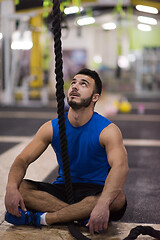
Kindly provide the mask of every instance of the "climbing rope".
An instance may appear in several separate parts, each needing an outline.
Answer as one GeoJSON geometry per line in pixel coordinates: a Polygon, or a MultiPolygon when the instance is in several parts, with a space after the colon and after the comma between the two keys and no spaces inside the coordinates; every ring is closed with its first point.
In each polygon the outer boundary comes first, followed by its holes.
{"type": "Polygon", "coordinates": [[[54,38],[55,61],[55,65],[56,83],[56,87],[57,107],[58,118],[59,130],[60,142],[61,148],[61,152],[63,163],[63,169],[64,173],[65,185],[67,195],[67,199],[69,204],[73,204],[74,203],[72,187],[70,172],[69,160],[67,144],[66,129],[65,125],[64,104],[64,96],[65,98],[63,86],[64,85],[63,76],[63,70],[62,72],[63,66],[62,54],[61,31],[61,24],[60,26],[61,18],[60,5],[59,0],[53,0],[53,5],[52,14],[53,18],[52,27],[54,38]]]}
{"type": "MultiPolygon", "coordinates": [[[[52,24],[52,28],[51,30],[53,34],[54,38],[55,61],[56,86],[57,109],[58,116],[59,132],[60,140],[61,152],[63,164],[63,169],[65,182],[65,186],[67,198],[67,200],[69,204],[73,204],[74,202],[72,185],[70,173],[69,157],[68,152],[67,142],[66,131],[65,123],[64,104],[64,96],[65,98],[63,86],[64,85],[63,76],[63,69],[62,53],[61,32],[61,18],[60,5],[59,0],[53,0],[53,4],[52,15],[53,19],[52,24]]],[[[88,238],[86,237],[80,232],[76,229],[74,223],[69,223],[68,226],[70,232],[74,238],[81,240],[87,240],[88,238]]]]}
{"type": "Polygon", "coordinates": [[[140,234],[144,235],[148,235],[155,238],[156,239],[160,240],[160,231],[156,230],[153,228],[149,226],[140,226],[142,225],[138,226],[132,229],[131,230],[128,236],[124,239],[122,240],[133,240],[137,238],[140,234]]]}

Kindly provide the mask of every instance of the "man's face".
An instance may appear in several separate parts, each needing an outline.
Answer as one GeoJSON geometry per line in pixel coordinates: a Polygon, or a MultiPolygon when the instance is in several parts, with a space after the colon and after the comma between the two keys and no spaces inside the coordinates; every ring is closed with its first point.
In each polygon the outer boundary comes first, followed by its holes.
{"type": "Polygon", "coordinates": [[[68,91],[68,98],[67,96],[68,104],[74,109],[79,109],[85,107],[85,108],[89,106],[91,104],[94,93],[95,85],[94,79],[93,79],[87,75],[79,74],[75,76],[72,81],[70,87],[68,91]]]}

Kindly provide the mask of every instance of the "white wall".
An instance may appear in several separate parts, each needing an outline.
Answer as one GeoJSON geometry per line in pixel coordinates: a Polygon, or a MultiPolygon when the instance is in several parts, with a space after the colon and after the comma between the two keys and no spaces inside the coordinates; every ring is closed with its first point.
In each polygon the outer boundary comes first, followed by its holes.
{"type": "Polygon", "coordinates": [[[72,22],[68,22],[69,28],[69,32],[67,37],[62,37],[63,47],[64,50],[79,49],[86,49],[87,55],[87,66],[89,67],[91,66],[93,62],[93,56],[98,55],[102,56],[103,63],[108,66],[113,67],[115,67],[117,62],[117,37],[116,30],[110,31],[105,31],[100,27],[102,26],[95,26],[93,25],[81,27],[78,31],[78,27],[74,25],[72,20],[72,22]]]}

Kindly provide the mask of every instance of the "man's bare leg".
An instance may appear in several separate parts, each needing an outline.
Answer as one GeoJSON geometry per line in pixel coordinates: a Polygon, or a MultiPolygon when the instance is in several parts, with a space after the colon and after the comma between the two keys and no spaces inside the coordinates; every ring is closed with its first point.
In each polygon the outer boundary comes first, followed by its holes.
{"type": "Polygon", "coordinates": [[[84,219],[89,217],[92,211],[95,206],[98,199],[98,196],[90,196],[77,203],[73,204],[61,209],[56,212],[52,213],[47,213],[46,217],[46,221],[48,225],[50,225],[56,223],[61,223],[68,222],[76,220],[84,219]]]}
{"type": "Polygon", "coordinates": [[[59,210],[69,205],[50,194],[46,192],[37,190],[36,186],[33,184],[29,182],[24,180],[21,184],[19,190],[23,198],[25,205],[27,209],[32,209],[36,211],[43,212],[54,212],[59,210]]]}
{"type": "MultiPolygon", "coordinates": [[[[37,190],[35,186],[32,184],[28,182],[24,181],[21,185],[20,190],[21,193],[27,208],[33,209],[37,211],[43,212],[47,212],[46,217],[46,223],[49,225],[53,224],[58,223],[70,222],[76,220],[84,219],[89,217],[98,200],[99,196],[90,196],[77,203],[70,205],[60,200],[46,192],[41,191],[37,190]]],[[[110,210],[113,211],[117,211],[119,210],[124,206],[125,202],[125,196],[123,192],[122,191],[110,206],[110,210]]]]}
{"type": "MultiPolygon", "coordinates": [[[[55,223],[59,223],[70,222],[76,220],[84,219],[89,217],[98,200],[99,196],[91,196],[87,197],[80,202],[70,205],[57,211],[53,213],[50,213],[52,212],[46,214],[46,221],[48,225],[54,224],[55,223]]],[[[126,200],[125,196],[123,192],[122,191],[111,205],[110,207],[110,211],[117,211],[121,209],[124,205],[126,200]]]]}
{"type": "Polygon", "coordinates": [[[71,220],[87,218],[90,214],[96,203],[98,198],[97,196],[91,196],[87,197],[81,201],[81,202],[70,205],[58,199],[52,195],[46,192],[37,190],[37,189],[36,185],[35,185],[30,182],[24,180],[21,184],[19,190],[23,198],[26,208],[41,212],[47,212],[47,216],[46,221],[49,225],[54,223],[67,222],[71,220]],[[64,211],[59,211],[62,210],[64,211]],[[57,212],[58,214],[55,213],[57,212]]]}

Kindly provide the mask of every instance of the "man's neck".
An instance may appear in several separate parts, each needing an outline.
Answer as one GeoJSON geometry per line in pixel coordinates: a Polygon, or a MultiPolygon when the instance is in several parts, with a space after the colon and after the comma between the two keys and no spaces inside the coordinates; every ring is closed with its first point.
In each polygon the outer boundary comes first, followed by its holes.
{"type": "Polygon", "coordinates": [[[83,126],[85,124],[90,120],[93,114],[93,109],[89,108],[86,108],[75,110],[70,107],[68,114],[68,119],[72,126],[77,127],[83,126]]]}

